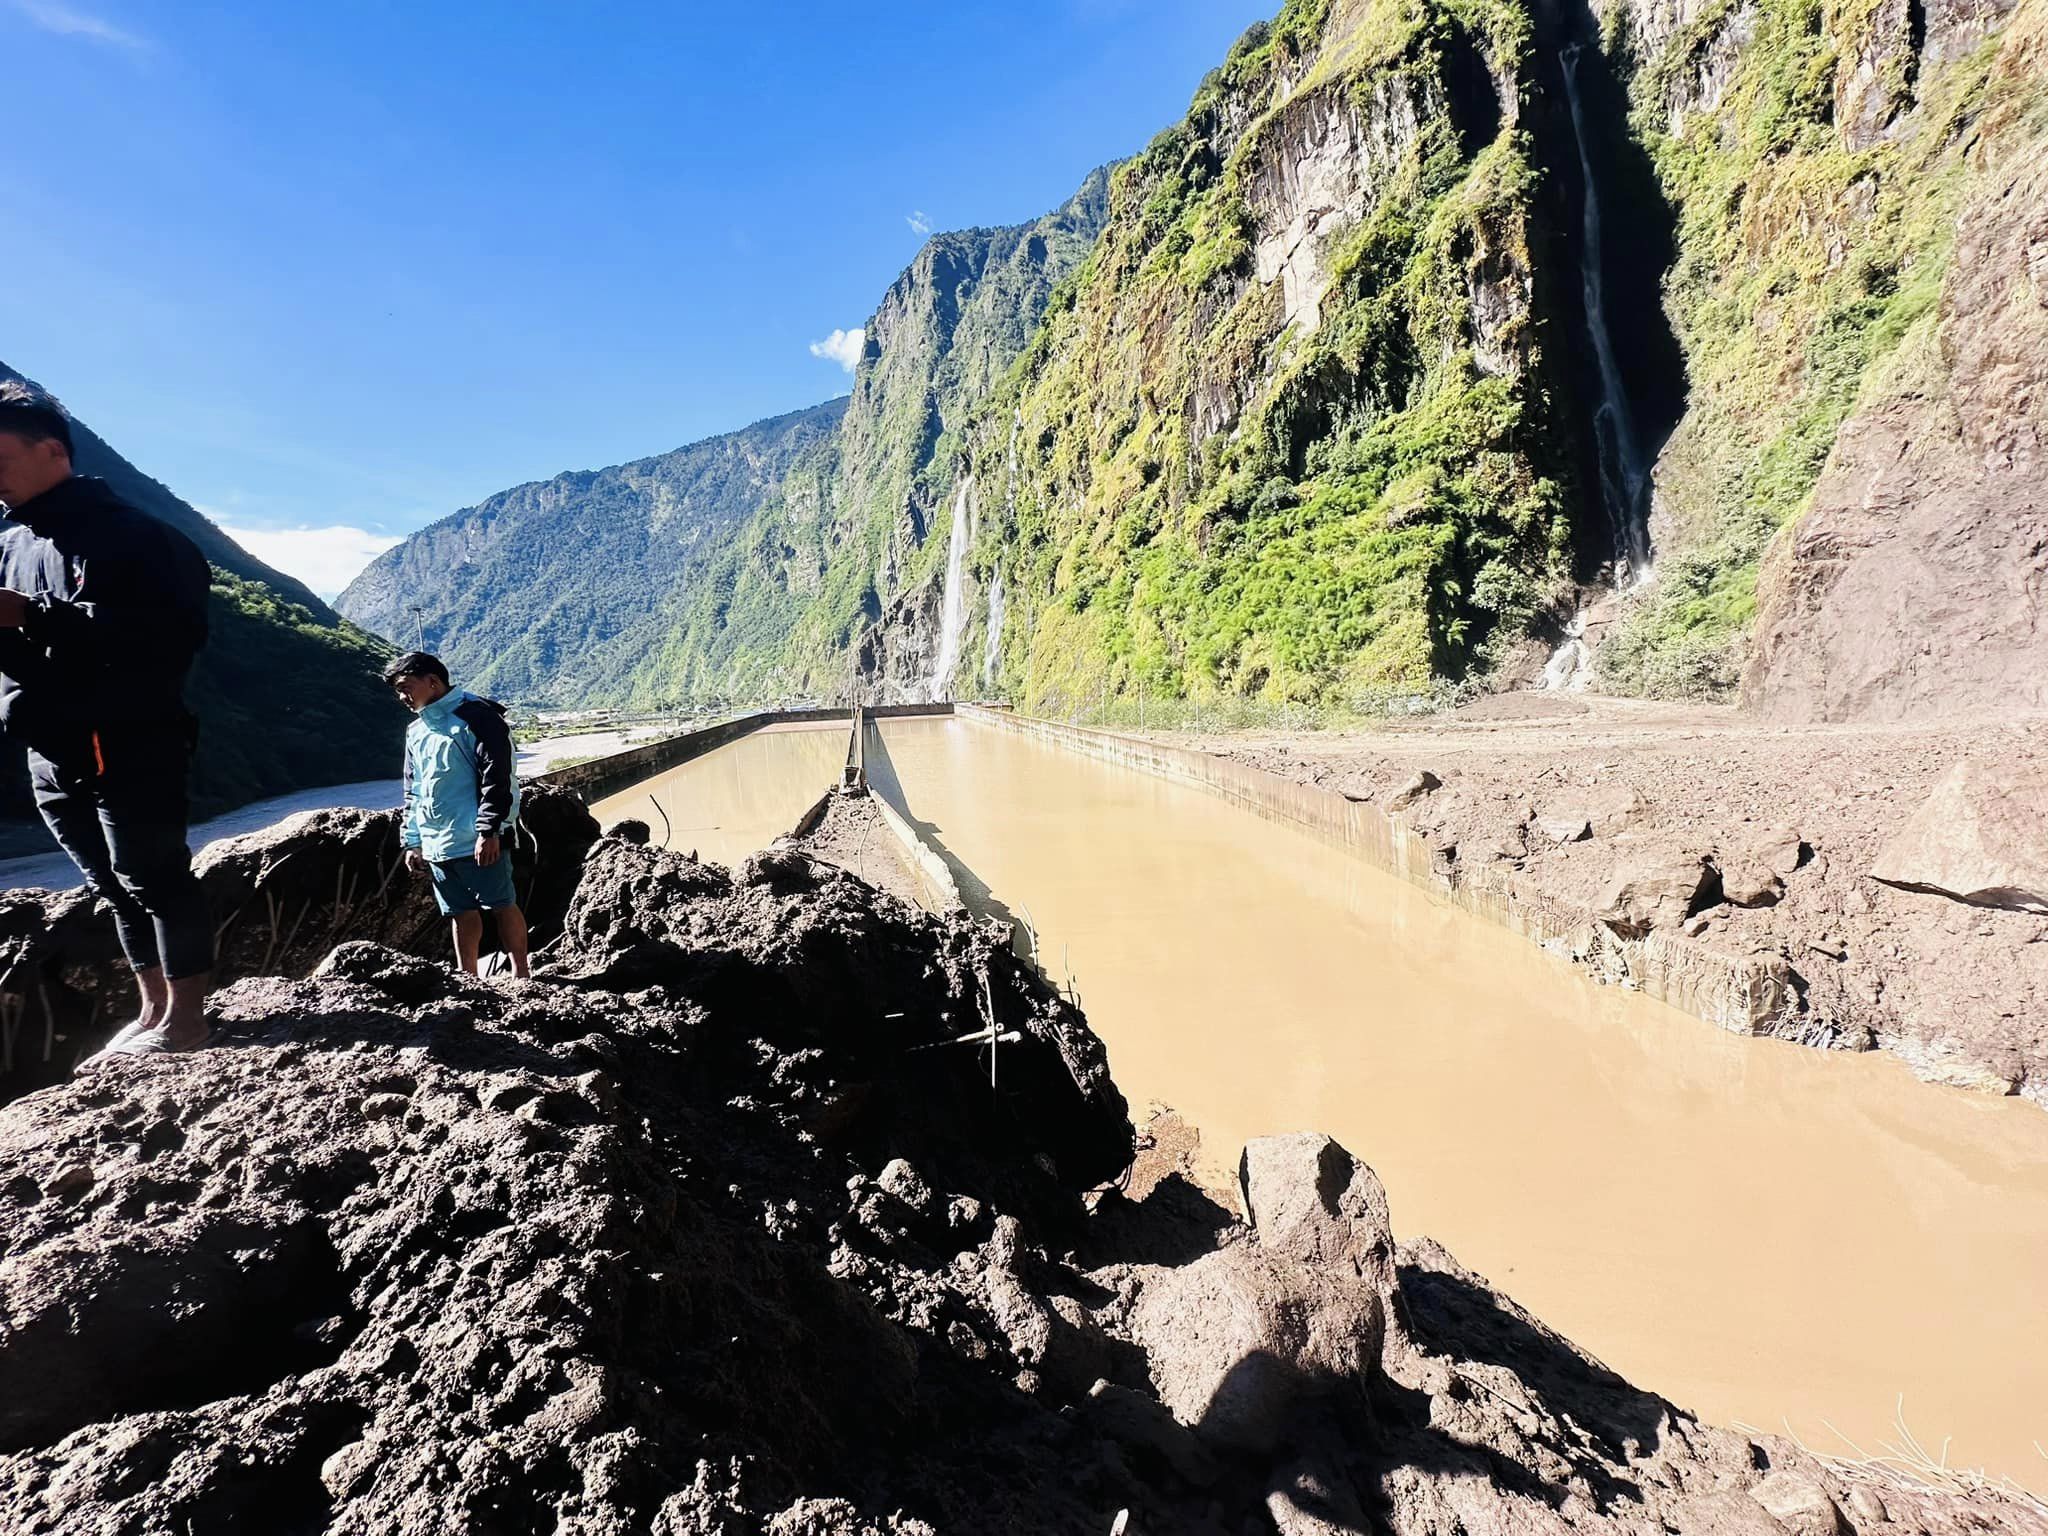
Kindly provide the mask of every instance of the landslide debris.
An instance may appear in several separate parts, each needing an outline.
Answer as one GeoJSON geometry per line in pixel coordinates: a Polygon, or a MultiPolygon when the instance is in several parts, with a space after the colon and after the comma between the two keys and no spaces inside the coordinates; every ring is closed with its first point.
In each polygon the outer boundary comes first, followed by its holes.
{"type": "Polygon", "coordinates": [[[12,1532],[416,1531],[614,1533],[1106,1532],[1124,1510],[1130,1532],[2048,1531],[2022,1501],[1956,1498],[1819,1463],[1784,1443],[1713,1429],[1605,1371],[1427,1241],[1398,1246],[1374,1174],[1323,1136],[1274,1137],[1245,1151],[1241,1222],[1177,1173],[1153,1180],[1143,1201],[1106,1189],[1133,1154],[1128,1111],[1080,1014],[1014,958],[998,925],[925,915],[800,852],[778,849],[731,872],[614,837],[597,843],[534,981],[481,983],[375,942],[343,941],[304,978],[247,977],[213,1002],[219,1046],[194,1055],[99,1066],[0,1111],[0,1528],[12,1532]]]}
{"type": "Polygon", "coordinates": [[[1511,694],[1428,720],[1321,733],[1251,732],[1175,739],[1298,782],[1382,806],[1425,771],[1440,784],[1396,813],[1428,851],[1430,877],[1447,888],[1486,892],[1568,935],[1558,946],[1601,979],[1637,985],[1650,962],[1757,978],[1755,1011],[1720,1023],[1814,1046],[1891,1051],[1923,1079],[2048,1102],[2048,854],[2034,809],[2048,780],[2048,726],[2034,719],[1965,727],[1771,726],[1719,708],[1511,694]]]}
{"type": "MultiPolygon", "coordinates": [[[[202,848],[193,865],[216,924],[216,981],[252,975],[304,976],[344,938],[372,940],[405,952],[437,958],[447,954],[447,925],[438,913],[428,881],[407,871],[398,839],[398,813],[341,808],[299,813],[253,833],[202,848]]],[[[74,1063],[95,1051],[136,1008],[135,989],[121,958],[110,910],[80,888],[62,892],[0,889],[0,1011],[11,1008],[20,1025],[0,1064],[0,1100],[68,1076],[74,1063]]],[[[585,852],[598,836],[598,825],[574,794],[537,784],[525,793],[514,851],[515,885],[538,945],[552,937],[581,874],[585,852]]],[[[485,953],[495,951],[495,936],[486,924],[485,953]]]]}

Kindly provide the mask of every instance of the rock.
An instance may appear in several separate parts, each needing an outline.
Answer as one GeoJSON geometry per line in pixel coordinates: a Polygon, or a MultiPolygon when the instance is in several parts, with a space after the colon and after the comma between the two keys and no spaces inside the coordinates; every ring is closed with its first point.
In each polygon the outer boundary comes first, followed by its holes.
{"type": "Polygon", "coordinates": [[[55,1200],[70,1200],[81,1198],[92,1189],[95,1179],[93,1169],[89,1164],[73,1163],[61,1167],[42,1184],[41,1191],[44,1197],[55,1200]]]}
{"type": "Polygon", "coordinates": [[[1685,1499],[1666,1510],[1665,1529],[1702,1536],[1787,1536],[1786,1527],[1743,1492],[1730,1490],[1685,1499]]]}
{"type": "Polygon", "coordinates": [[[1206,1254],[1181,1268],[1150,1271],[1129,1318],[1129,1331],[1146,1353],[1154,1388],[1176,1419],[1219,1448],[1268,1453],[1284,1439],[1297,1404],[1346,1388],[1358,1389],[1376,1367],[1386,1324],[1380,1294],[1350,1277],[1311,1268],[1253,1245],[1239,1245],[1206,1254]]]}
{"type": "Polygon", "coordinates": [[[1872,878],[1896,888],[1942,895],[1969,904],[2048,914],[2048,790],[2048,769],[2035,762],[1999,763],[1972,757],[1956,764],[1939,780],[1920,807],[1880,853],[1870,869],[1872,878]]]}
{"type": "Polygon", "coordinates": [[[1339,1475],[1309,1463],[1298,1463],[1281,1473],[1265,1504],[1279,1536],[1355,1536],[1372,1528],[1354,1491],[1339,1475]]]}
{"type": "Polygon", "coordinates": [[[356,1440],[332,1454],[320,1466],[320,1480],[332,1498],[338,1501],[349,1499],[367,1479],[374,1469],[378,1456],[377,1448],[369,1439],[356,1440]]]}
{"type": "Polygon", "coordinates": [[[1419,770],[1388,796],[1383,803],[1383,808],[1390,813],[1402,810],[1441,787],[1441,781],[1431,770],[1419,770]]]}
{"type": "Polygon", "coordinates": [[[1199,1487],[1213,1482],[1219,1472],[1214,1458],[1202,1443],[1159,1402],[1129,1388],[1098,1379],[1080,1405],[1080,1416],[1100,1433],[1158,1458],[1183,1480],[1199,1487]]]}
{"type": "Polygon", "coordinates": [[[1562,844],[1586,840],[1592,836],[1592,827],[1589,819],[1581,813],[1564,812],[1540,814],[1535,824],[1538,831],[1552,842],[1562,844]]]}
{"type": "Polygon", "coordinates": [[[1776,904],[1784,894],[1784,882],[1777,873],[1757,862],[1745,858],[1717,864],[1722,899],[1729,905],[1747,908],[1765,907],[1776,904]]]}
{"type": "Polygon", "coordinates": [[[1262,1247],[1312,1266],[1344,1263],[1385,1296],[1395,1289],[1394,1246],[1388,1200],[1377,1175],[1331,1138],[1318,1132],[1255,1139],[1242,1149],[1239,1178],[1245,1209],[1262,1247]]]}
{"type": "Polygon", "coordinates": [[[929,1213],[934,1207],[934,1193],[907,1160],[898,1157],[886,1164],[875,1180],[880,1188],[914,1211],[923,1214],[929,1213]]]}
{"type": "Polygon", "coordinates": [[[1783,1470],[1772,1473],[1749,1491],[1749,1496],[1794,1536],[1849,1536],[1849,1529],[1839,1509],[1825,1491],[1813,1482],[1792,1472],[1783,1470]]]}
{"type": "Polygon", "coordinates": [[[1691,854],[1657,860],[1647,859],[1619,868],[1604,888],[1596,917],[1621,937],[1637,938],[1656,928],[1676,928],[1701,907],[1712,905],[1718,897],[1718,874],[1706,859],[1691,854]]]}
{"type": "Polygon", "coordinates": [[[410,1101],[403,1095],[395,1093],[376,1093],[368,1096],[363,1100],[360,1111],[365,1119],[373,1119],[403,1116],[410,1106],[410,1101]]]}
{"type": "Polygon", "coordinates": [[[1855,1523],[1866,1526],[1883,1524],[1889,1521],[1890,1513],[1881,1496],[1874,1490],[1859,1483],[1849,1489],[1846,1496],[1847,1508],[1855,1523]]]}
{"type": "MultiPolygon", "coordinates": [[[[1775,541],[1757,576],[1757,615],[1740,698],[1749,710],[1783,721],[2011,718],[2048,707],[2048,625],[2042,622],[2041,592],[2048,579],[2048,509],[2041,472],[2044,408],[2048,406],[2048,307],[2041,303],[2041,253],[2048,243],[2048,162],[2008,115],[1990,113],[1955,225],[1954,253],[1925,347],[1907,349],[1840,427],[1806,509],[1775,541]]],[[[1994,67],[1990,98],[2039,90],[2042,49],[2004,46],[1994,67]]],[[[1932,36],[1941,12],[1968,13],[1970,31],[1990,24],[1999,7],[1929,6],[1924,22],[1932,36]]]]}
{"type": "Polygon", "coordinates": [[[1537,828],[1553,841],[1562,843],[1580,840],[1592,836],[1607,836],[1622,830],[1646,808],[1640,793],[1625,785],[1604,785],[1562,794],[1545,805],[1535,819],[1537,828]]]}
{"type": "Polygon", "coordinates": [[[1749,843],[1747,854],[1749,860],[1781,878],[1787,877],[1802,867],[1811,856],[1811,851],[1797,830],[1785,827],[1774,827],[1762,832],[1749,843]]]}

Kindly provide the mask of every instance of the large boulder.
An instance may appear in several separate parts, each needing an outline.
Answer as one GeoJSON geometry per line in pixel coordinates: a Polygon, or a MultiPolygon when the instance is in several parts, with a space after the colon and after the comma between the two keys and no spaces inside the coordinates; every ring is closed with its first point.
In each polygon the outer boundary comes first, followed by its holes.
{"type": "Polygon", "coordinates": [[[1711,863],[1699,855],[1683,854],[1667,857],[1642,857],[1617,869],[1604,887],[1597,914],[1599,920],[1623,938],[1639,938],[1654,929],[1679,927],[1688,916],[1719,899],[1719,873],[1711,863]]]}
{"type": "Polygon", "coordinates": [[[1385,1312],[1380,1293],[1337,1270],[1317,1269],[1246,1242],[1204,1255],[1188,1265],[1151,1272],[1129,1316],[1128,1331],[1145,1351],[1155,1393],[1178,1420],[1221,1449],[1269,1454],[1287,1436],[1297,1408],[1345,1388],[1361,1389],[1378,1362],[1385,1331],[1385,1312]]]}
{"type": "Polygon", "coordinates": [[[1395,1286],[1394,1245],[1387,1196],[1376,1174],[1327,1135],[1312,1132],[1255,1139],[1244,1147],[1240,1163],[1240,1182],[1246,1214],[1262,1248],[1312,1266],[1342,1265],[1386,1296],[1395,1286]]]}
{"type": "Polygon", "coordinates": [[[2033,761],[1997,763],[1972,757],[1956,764],[1941,778],[1917,811],[1879,854],[1869,873],[1876,880],[1901,889],[1935,893],[1971,904],[2048,914],[2048,783],[2048,769],[2033,761]]]}

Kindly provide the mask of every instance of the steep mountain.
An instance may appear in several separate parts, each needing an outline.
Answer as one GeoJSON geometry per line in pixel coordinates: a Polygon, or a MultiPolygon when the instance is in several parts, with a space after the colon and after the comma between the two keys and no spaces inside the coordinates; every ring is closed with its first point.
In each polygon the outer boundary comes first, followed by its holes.
{"type": "Polygon", "coordinates": [[[2038,447],[2048,403],[2048,315],[2041,296],[2048,105],[2038,2],[2003,36],[2012,1],[1721,0],[1700,6],[1626,0],[1605,14],[1600,44],[1627,88],[1630,128],[1651,159],[1664,206],[1677,211],[1663,304],[1681,351],[1688,395],[1653,473],[1657,580],[1625,600],[1598,663],[1604,686],[1641,694],[1727,696],[1745,675],[1744,699],[1784,718],[1921,717],[2048,702],[2048,640],[2039,607],[2048,525],[2038,447]]]}
{"type": "Polygon", "coordinates": [[[829,443],[848,406],[842,398],[632,463],[520,485],[430,525],[374,561],[341,595],[336,606],[354,621],[408,646],[420,643],[443,657],[468,686],[522,700],[574,702],[629,673],[662,638],[662,601],[723,552],[737,527],[829,443]]]}
{"type": "Polygon", "coordinates": [[[1201,84],[1183,121],[1035,225],[936,237],[876,310],[840,430],[802,455],[621,644],[549,681],[550,656],[525,662],[536,689],[643,702],[868,690],[885,699],[988,691],[1040,709],[1098,708],[1135,693],[1369,707],[1534,679],[1558,639],[1585,632],[1594,687],[1651,696],[1733,698],[1783,718],[1899,718],[2048,704],[2048,507],[2041,454],[2048,390],[2043,163],[2048,163],[2046,0],[1464,0],[1291,0],[1201,84]]]}
{"type": "MultiPolygon", "coordinates": [[[[1058,285],[1085,257],[1105,220],[1109,172],[1099,168],[1063,206],[1026,225],[936,234],[891,287],[869,322],[845,419],[835,441],[767,501],[696,590],[681,594],[669,638],[617,690],[640,700],[835,692],[847,684],[850,650],[905,593],[927,594],[939,553],[929,537],[944,508],[968,419],[1023,352],[1058,285]]],[[[907,642],[892,659],[894,666],[920,676],[925,633],[899,625],[907,642]]]]}
{"type": "MultiPolygon", "coordinates": [[[[349,624],[299,582],[250,556],[187,502],[137,469],[82,422],[73,422],[78,472],[104,478],[139,508],[192,537],[213,566],[210,642],[195,666],[187,697],[202,723],[192,787],[194,810],[201,815],[301,788],[391,776],[404,720],[376,675],[389,653],[375,638],[349,624]]],[[[17,752],[9,750],[4,790],[0,790],[0,839],[12,852],[42,839],[34,818],[17,752]]],[[[0,363],[0,377],[23,378],[0,363]]]]}
{"type": "Polygon", "coordinates": [[[1374,698],[1500,667],[1571,583],[1573,441],[1560,400],[1566,360],[1553,354],[1537,220],[1537,136],[1525,117],[1536,29],[1515,5],[1295,0],[1272,25],[1253,28],[1197,93],[1188,116],[1115,174],[1105,232],[1011,377],[975,422],[958,469],[939,651],[955,668],[940,686],[996,689],[1031,707],[1057,709],[1123,691],[1252,693],[1275,699],[1374,698]]]}
{"type": "Polygon", "coordinates": [[[1986,3],[1616,0],[1600,14],[1572,4],[1292,0],[1272,25],[1253,28],[1198,93],[1187,117],[1113,177],[1108,226],[1015,371],[970,422],[930,547],[947,550],[945,580],[899,600],[857,653],[883,692],[994,690],[1035,708],[1070,708],[1136,690],[1360,703],[1429,693],[1441,680],[1527,680],[1533,636],[1553,637],[1576,592],[1598,597],[1596,687],[1663,696],[1731,696],[1787,718],[1904,717],[2048,704],[2048,507],[2039,448],[2048,395],[2042,166],[2048,120],[2041,0],[1986,3]],[[930,678],[889,664],[903,650],[940,659],[930,678]]]}

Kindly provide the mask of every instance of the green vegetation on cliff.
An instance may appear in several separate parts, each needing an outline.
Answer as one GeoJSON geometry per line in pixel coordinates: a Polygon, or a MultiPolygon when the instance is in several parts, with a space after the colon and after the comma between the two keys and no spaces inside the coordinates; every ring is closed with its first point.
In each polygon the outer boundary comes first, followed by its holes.
{"type": "Polygon", "coordinates": [[[1115,174],[1109,226],[1009,383],[985,411],[972,465],[986,518],[974,553],[978,584],[1000,569],[1020,611],[1001,639],[999,685],[1030,707],[1056,709],[1141,687],[1154,695],[1250,694],[1271,701],[1366,701],[1485,671],[1568,579],[1564,458],[1553,450],[1546,363],[1532,322],[1529,144],[1492,83],[1521,79],[1530,43],[1526,18],[1508,5],[1370,5],[1332,36],[1325,3],[1291,3],[1272,26],[1254,28],[1198,92],[1187,118],[1115,174]],[[1304,208],[1307,180],[1331,207],[1304,208]]]}
{"type": "Polygon", "coordinates": [[[1841,426],[1915,329],[1930,324],[1950,261],[1962,176],[1997,42],[1974,44],[1950,63],[1929,59],[1905,7],[1864,0],[1718,0],[1664,37],[1628,23],[1639,11],[1611,11],[1608,50],[1629,76],[1634,125],[1678,214],[1679,259],[1666,281],[1667,309],[1687,359],[1688,410],[1658,464],[1658,580],[1628,610],[1598,659],[1603,688],[1647,695],[1721,697],[1735,688],[1755,607],[1759,561],[1776,533],[1803,511],[1841,426]],[[1719,79],[1718,95],[1702,99],[1700,82],[1719,79]]]}

